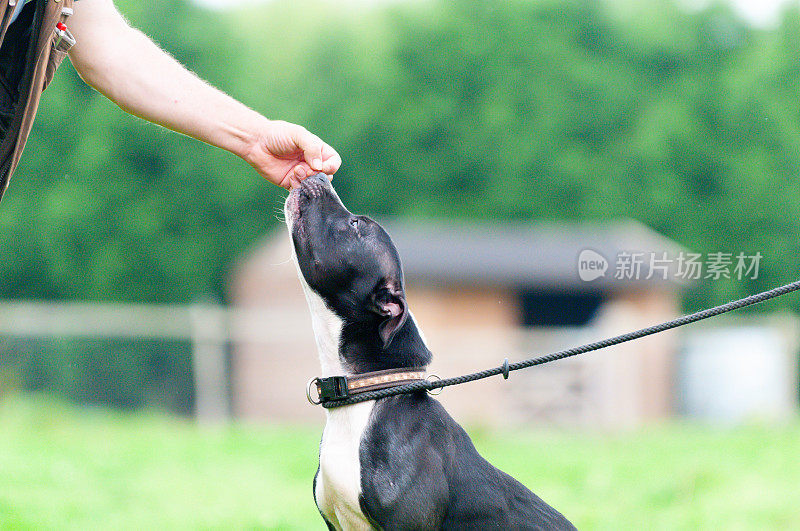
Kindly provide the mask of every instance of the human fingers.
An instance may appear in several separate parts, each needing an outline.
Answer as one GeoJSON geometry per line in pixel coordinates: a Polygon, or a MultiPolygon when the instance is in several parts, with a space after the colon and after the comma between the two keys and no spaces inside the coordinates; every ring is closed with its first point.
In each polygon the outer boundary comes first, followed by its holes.
{"type": "Polygon", "coordinates": [[[293,141],[303,153],[303,157],[306,163],[313,170],[318,172],[323,171],[323,149],[325,145],[321,139],[301,126],[297,126],[293,132],[293,141]]]}
{"type": "Polygon", "coordinates": [[[331,176],[338,170],[342,163],[342,159],[335,149],[325,143],[322,150],[322,158],[323,162],[321,171],[331,176]]]}
{"type": "Polygon", "coordinates": [[[298,162],[296,166],[292,169],[293,177],[299,182],[316,172],[305,162],[298,162]]]}

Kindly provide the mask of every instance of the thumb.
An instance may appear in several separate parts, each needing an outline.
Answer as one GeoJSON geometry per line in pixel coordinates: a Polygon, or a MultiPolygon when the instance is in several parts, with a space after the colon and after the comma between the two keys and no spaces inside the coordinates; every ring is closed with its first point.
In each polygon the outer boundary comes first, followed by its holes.
{"type": "Polygon", "coordinates": [[[306,162],[314,171],[321,172],[323,169],[323,161],[322,152],[325,144],[321,139],[304,128],[299,126],[295,136],[295,142],[299,148],[303,151],[303,155],[306,162]]]}

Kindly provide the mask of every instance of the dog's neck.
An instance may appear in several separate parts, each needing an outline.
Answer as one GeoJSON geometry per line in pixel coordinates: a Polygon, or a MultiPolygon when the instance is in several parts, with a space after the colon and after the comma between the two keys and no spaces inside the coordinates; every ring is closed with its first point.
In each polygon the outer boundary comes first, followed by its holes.
{"type": "Polygon", "coordinates": [[[311,315],[313,329],[319,355],[321,368],[323,377],[343,375],[342,365],[338,353],[343,321],[329,309],[323,299],[312,290],[301,277],[301,282],[308,304],[311,315]]]}
{"type": "Polygon", "coordinates": [[[322,298],[300,277],[310,311],[321,365],[322,377],[361,374],[374,371],[397,368],[424,367],[430,362],[431,353],[427,347],[412,315],[409,315],[402,327],[397,331],[388,347],[384,348],[376,331],[369,326],[364,326],[357,323],[347,323],[332,310],[328,306],[322,298]]]}
{"type": "Polygon", "coordinates": [[[342,330],[342,336],[340,342],[339,355],[349,371],[358,374],[389,369],[420,367],[425,367],[430,363],[431,353],[427,347],[412,315],[409,314],[402,326],[397,330],[388,346],[384,346],[383,342],[374,324],[365,325],[358,323],[345,323],[342,330]]]}

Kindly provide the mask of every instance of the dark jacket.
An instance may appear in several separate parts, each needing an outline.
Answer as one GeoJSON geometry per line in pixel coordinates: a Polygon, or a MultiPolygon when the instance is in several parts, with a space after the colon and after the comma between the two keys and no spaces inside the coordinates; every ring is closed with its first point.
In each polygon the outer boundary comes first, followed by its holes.
{"type": "Polygon", "coordinates": [[[11,25],[10,20],[16,4],[24,0],[0,0],[0,93],[0,134],[2,138],[0,145],[0,199],[8,186],[9,180],[19,161],[35,117],[42,92],[53,77],[54,72],[67,53],[68,41],[62,39],[56,49],[56,25],[60,22],[66,25],[74,0],[33,0],[25,6],[15,22],[11,25]]]}

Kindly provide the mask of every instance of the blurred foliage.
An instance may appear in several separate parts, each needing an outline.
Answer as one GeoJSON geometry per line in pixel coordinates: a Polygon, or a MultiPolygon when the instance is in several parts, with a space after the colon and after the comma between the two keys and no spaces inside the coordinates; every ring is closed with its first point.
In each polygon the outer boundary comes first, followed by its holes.
{"type": "MultiPolygon", "coordinates": [[[[800,12],[788,10],[775,30],[755,30],[719,6],[689,13],[664,0],[650,2],[451,0],[394,3],[366,9],[360,4],[268,2],[230,12],[208,12],[181,0],[145,4],[120,0],[121,11],[183,63],[214,84],[268,116],[302,123],[339,149],[345,162],[334,182],[345,202],[357,211],[404,216],[510,219],[638,219],[695,251],[761,252],[764,256],[759,280],[703,282],[690,294],[689,307],[715,303],[797,277],[800,181],[796,177],[800,163],[800,12]]],[[[24,158],[0,209],[0,298],[72,298],[172,302],[225,298],[226,274],[234,261],[273,225],[282,194],[233,156],[127,116],[81,82],[68,64],[47,92],[24,158]]]]}
{"type": "MultiPolygon", "coordinates": [[[[800,218],[800,11],[787,10],[777,28],[757,31],[720,6],[688,12],[665,0],[647,2],[583,0],[453,0],[394,2],[367,8],[360,2],[266,2],[227,12],[204,11],[185,0],[149,2],[117,1],[129,19],[200,76],[268,116],[304,124],[338,149],[345,161],[334,182],[344,201],[356,211],[381,215],[519,220],[636,218],[696,252],[763,253],[759,279],[699,282],[685,302],[691,310],[798,278],[800,218]]],[[[0,299],[79,299],[142,302],[224,301],[230,267],[276,223],[283,191],[265,182],[236,157],[128,116],[83,83],[67,63],[48,89],[22,162],[0,207],[0,299]]],[[[152,373],[151,361],[159,359],[183,378],[169,407],[188,409],[188,354],[183,349],[135,345],[89,346],[43,345],[8,341],[2,347],[0,378],[17,378],[24,387],[55,389],[68,396],[129,406],[157,402],[139,378],[152,373]],[[101,391],[98,383],[111,370],[118,383],[101,391]]],[[[800,311],[796,297],[770,303],[769,309],[790,305],[800,311]]]]}

